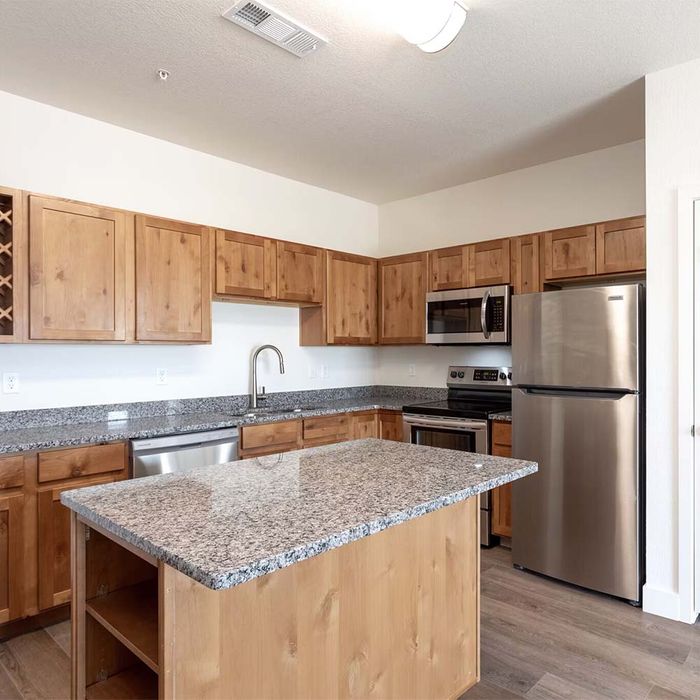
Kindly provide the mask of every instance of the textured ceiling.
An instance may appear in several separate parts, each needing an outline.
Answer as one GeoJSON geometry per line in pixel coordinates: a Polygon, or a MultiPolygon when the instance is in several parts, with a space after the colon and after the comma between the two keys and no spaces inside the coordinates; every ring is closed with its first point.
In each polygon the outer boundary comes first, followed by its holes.
{"type": "Polygon", "coordinates": [[[383,0],[273,0],[269,3],[329,38],[329,44],[310,58],[297,58],[220,18],[234,0],[0,0],[0,89],[5,90],[282,175],[375,202],[388,201],[644,137],[643,75],[700,56],[700,0],[471,0],[467,24],[457,40],[443,53],[427,56],[392,33],[376,13],[383,0]],[[167,84],[157,82],[154,71],[163,66],[172,72],[167,84]]]}

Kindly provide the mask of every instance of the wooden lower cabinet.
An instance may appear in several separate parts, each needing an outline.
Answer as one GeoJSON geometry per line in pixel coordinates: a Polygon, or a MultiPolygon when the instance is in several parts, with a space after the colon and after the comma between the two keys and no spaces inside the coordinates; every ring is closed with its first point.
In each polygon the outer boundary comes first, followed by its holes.
{"type": "Polygon", "coordinates": [[[379,432],[378,437],[381,439],[403,442],[403,419],[401,411],[380,410],[378,413],[378,418],[379,432]]]}
{"type": "MultiPolygon", "coordinates": [[[[492,533],[504,537],[512,538],[512,512],[511,508],[512,498],[512,484],[507,484],[492,490],[492,512],[491,529],[492,533]]],[[[511,458],[512,454],[512,424],[504,421],[497,421],[492,424],[492,455],[511,458]]]]}
{"type": "Polygon", "coordinates": [[[353,439],[357,439],[374,438],[378,437],[378,418],[377,411],[360,412],[352,414],[352,433],[353,439]]]}
{"type": "Polygon", "coordinates": [[[11,495],[4,495],[0,490],[0,624],[21,617],[24,609],[24,585],[25,539],[24,517],[25,497],[22,493],[15,493],[11,495]]]}
{"type": "Polygon", "coordinates": [[[302,445],[302,420],[290,420],[278,422],[246,426],[241,427],[240,432],[239,454],[241,458],[274,454],[299,449],[302,445]]]}
{"type": "Polygon", "coordinates": [[[352,439],[375,438],[398,441],[403,441],[403,420],[401,411],[383,410],[373,410],[332,415],[246,426],[241,427],[239,457],[244,458],[282,453],[303,448],[332,444],[352,439]]]}
{"type": "Polygon", "coordinates": [[[303,447],[310,447],[336,443],[351,439],[352,435],[352,419],[350,415],[346,414],[337,414],[339,415],[323,416],[308,418],[303,420],[303,447]]]}
{"type": "Polygon", "coordinates": [[[128,451],[125,442],[83,447],[24,453],[0,458],[0,625],[39,613],[69,602],[71,595],[70,542],[70,513],[60,502],[60,494],[67,490],[125,479],[128,475],[128,451]],[[78,478],[71,476],[78,473],[87,474],[78,478]]]}

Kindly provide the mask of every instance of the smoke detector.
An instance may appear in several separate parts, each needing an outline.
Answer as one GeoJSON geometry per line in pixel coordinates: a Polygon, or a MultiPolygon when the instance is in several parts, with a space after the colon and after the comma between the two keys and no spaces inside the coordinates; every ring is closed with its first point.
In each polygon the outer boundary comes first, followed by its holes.
{"type": "Polygon", "coordinates": [[[241,0],[222,14],[224,18],[282,48],[298,57],[302,57],[312,53],[325,44],[327,40],[279,12],[260,2],[252,2],[248,0],[241,0]]]}

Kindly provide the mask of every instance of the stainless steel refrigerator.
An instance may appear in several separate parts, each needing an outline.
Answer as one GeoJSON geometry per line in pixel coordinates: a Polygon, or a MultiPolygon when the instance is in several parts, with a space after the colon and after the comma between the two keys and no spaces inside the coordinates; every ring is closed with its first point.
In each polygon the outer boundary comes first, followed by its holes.
{"type": "Polygon", "coordinates": [[[513,382],[513,456],[538,461],[539,473],[513,483],[513,563],[517,566],[634,602],[640,602],[643,571],[643,502],[644,342],[643,323],[644,287],[637,283],[520,295],[513,298],[512,336],[513,382]]]}

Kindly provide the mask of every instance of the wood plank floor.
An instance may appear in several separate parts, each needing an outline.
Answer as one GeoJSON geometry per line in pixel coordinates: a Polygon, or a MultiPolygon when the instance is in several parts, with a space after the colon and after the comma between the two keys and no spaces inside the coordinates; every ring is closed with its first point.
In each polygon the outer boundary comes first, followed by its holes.
{"type": "MultiPolygon", "coordinates": [[[[525,698],[529,700],[590,700],[600,698],[621,698],[659,700],[700,698],[700,625],[690,626],[646,614],[626,604],[512,569],[509,550],[497,548],[482,552],[482,682],[463,696],[463,700],[525,698]]],[[[69,699],[69,622],[62,623],[0,643],[0,699],[69,699]]]]}

